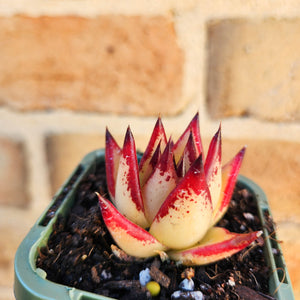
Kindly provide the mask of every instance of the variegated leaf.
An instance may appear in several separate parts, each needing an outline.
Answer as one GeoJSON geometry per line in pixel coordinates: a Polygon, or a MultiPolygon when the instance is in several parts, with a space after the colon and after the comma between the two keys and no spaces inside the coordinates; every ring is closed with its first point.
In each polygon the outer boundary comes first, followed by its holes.
{"type": "Polygon", "coordinates": [[[128,127],[125,138],[121,156],[119,162],[119,166],[116,183],[115,198],[115,204],[120,213],[133,222],[144,228],[145,228],[149,225],[145,217],[142,197],[138,173],[138,166],[135,143],[130,128],[128,127]]]}
{"type": "Polygon", "coordinates": [[[158,211],[164,201],[170,192],[175,188],[177,181],[177,177],[173,160],[172,143],[173,142],[169,141],[161,157],[159,162],[154,169],[153,173],[150,176],[142,189],[143,198],[144,202],[145,213],[147,220],[151,223],[158,211]]]}
{"type": "Polygon", "coordinates": [[[159,148],[164,149],[167,143],[167,140],[164,128],[162,122],[160,118],[158,118],[154,128],[149,142],[143,155],[139,164],[139,174],[141,186],[143,186],[146,181],[152,172],[153,168],[150,162],[155,151],[156,150],[159,143],[161,144],[159,148]]]}
{"type": "Polygon", "coordinates": [[[106,226],[112,237],[120,248],[130,255],[138,257],[146,257],[153,256],[157,255],[157,251],[165,251],[167,248],[159,242],[151,235],[145,230],[135,224],[127,219],[121,214],[118,211],[110,202],[98,194],[98,198],[104,222],[105,222],[106,226]]]}
{"type": "Polygon", "coordinates": [[[156,238],[162,243],[170,248],[179,249],[185,248],[194,244],[204,236],[208,228],[211,221],[212,207],[209,190],[206,183],[201,154],[191,167],[183,179],[178,184],[175,188],[169,195],[161,207],[154,219],[149,231],[156,238]]]}
{"type": "Polygon", "coordinates": [[[227,230],[223,228],[217,227],[212,227],[207,233],[203,240],[198,244],[193,247],[179,251],[172,251],[168,252],[168,256],[172,259],[182,262],[185,265],[203,265],[211,263],[223,259],[232,255],[240,251],[248,246],[259,237],[263,233],[259,231],[242,234],[232,233],[227,230]]]}
{"type": "Polygon", "coordinates": [[[197,153],[197,157],[202,153],[203,155],[203,148],[200,134],[199,121],[199,113],[197,113],[187,127],[174,146],[174,153],[175,161],[177,164],[184,151],[184,149],[186,145],[189,138],[190,133],[191,131],[195,142],[197,153]]]}
{"type": "Polygon", "coordinates": [[[114,203],[115,195],[115,187],[117,175],[121,153],[121,148],[120,148],[115,140],[110,133],[106,127],[106,138],[105,157],[106,179],[107,183],[107,187],[111,198],[114,203]]]}
{"type": "Polygon", "coordinates": [[[222,169],[222,186],[220,196],[216,206],[214,209],[213,214],[212,221],[212,225],[216,224],[223,216],[226,212],[229,206],[232,195],[236,182],[237,178],[242,162],[245,152],[246,148],[244,146],[231,161],[225,165],[222,169]]]}
{"type": "Polygon", "coordinates": [[[207,183],[210,191],[213,208],[215,208],[219,200],[220,196],[222,181],[222,172],[221,157],[222,153],[221,136],[221,125],[217,132],[214,136],[210,144],[205,163],[204,168],[206,176],[207,183]]]}

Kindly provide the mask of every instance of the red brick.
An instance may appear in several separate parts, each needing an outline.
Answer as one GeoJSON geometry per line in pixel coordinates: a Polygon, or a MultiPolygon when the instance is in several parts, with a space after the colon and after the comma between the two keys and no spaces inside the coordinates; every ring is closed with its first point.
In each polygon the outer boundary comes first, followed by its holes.
{"type": "Polygon", "coordinates": [[[289,220],[297,222],[300,222],[300,187],[299,183],[300,165],[300,158],[298,154],[300,151],[300,143],[296,143],[279,141],[264,141],[247,139],[233,140],[225,139],[223,143],[224,163],[234,156],[242,146],[247,145],[246,153],[240,173],[246,176],[255,182],[263,189],[267,196],[275,221],[289,220]]]}
{"type": "Polygon", "coordinates": [[[52,135],[47,137],[46,142],[47,157],[49,168],[51,185],[53,195],[58,189],[70,175],[71,173],[77,166],[85,155],[94,150],[99,148],[103,148],[104,144],[104,137],[97,135],[71,134],[63,134],[59,135],[52,135]]]}
{"type": "Polygon", "coordinates": [[[250,115],[263,119],[275,121],[291,121],[300,120],[300,62],[299,58],[300,46],[300,40],[296,38],[300,33],[300,19],[286,20],[288,19],[244,20],[225,20],[210,23],[208,27],[208,64],[207,97],[209,112],[214,117],[220,117],[250,115]]]}
{"type": "Polygon", "coordinates": [[[183,106],[181,95],[183,55],[177,43],[174,27],[171,18],[160,16],[155,17],[139,16],[120,16],[113,15],[94,18],[87,18],[72,16],[35,17],[19,16],[0,18],[0,55],[1,59],[0,70],[0,104],[16,109],[27,110],[68,109],[78,111],[110,112],[123,114],[154,115],[158,113],[169,114],[174,114],[180,111],[183,106]]]}
{"type": "Polygon", "coordinates": [[[1,137],[0,140],[0,205],[6,205],[24,207],[28,204],[26,168],[24,148],[21,142],[11,140],[7,138],[1,137]]]}

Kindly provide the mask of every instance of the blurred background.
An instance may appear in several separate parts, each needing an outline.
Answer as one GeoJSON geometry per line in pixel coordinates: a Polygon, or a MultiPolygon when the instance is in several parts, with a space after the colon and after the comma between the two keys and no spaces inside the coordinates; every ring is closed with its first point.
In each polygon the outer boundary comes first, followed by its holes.
{"type": "Polygon", "coordinates": [[[158,115],[161,115],[167,134],[176,137],[184,130],[197,111],[200,115],[200,128],[206,150],[211,137],[222,123],[224,162],[228,161],[244,145],[248,146],[241,173],[247,176],[263,188],[268,197],[293,285],[296,299],[300,299],[300,99],[300,2],[295,0],[288,1],[190,0],[183,1],[119,0],[16,0],[6,1],[0,0],[0,275],[0,300],[13,300],[13,261],[16,249],[38,217],[49,203],[55,192],[86,153],[104,146],[104,135],[106,125],[121,145],[129,123],[136,139],[137,148],[143,150],[158,115]]]}

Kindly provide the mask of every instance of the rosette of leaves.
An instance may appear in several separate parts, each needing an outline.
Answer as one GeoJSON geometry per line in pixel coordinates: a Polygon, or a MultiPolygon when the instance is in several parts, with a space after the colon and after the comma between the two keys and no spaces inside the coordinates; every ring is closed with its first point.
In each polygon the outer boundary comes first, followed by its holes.
{"type": "Polygon", "coordinates": [[[116,142],[108,130],[106,130],[106,141],[105,156],[107,184],[110,200],[98,194],[100,207],[105,224],[112,237],[118,246],[129,255],[137,257],[148,257],[164,253],[172,260],[179,261],[186,265],[199,265],[211,263],[232,255],[248,246],[259,236],[262,232],[252,232],[241,234],[231,232],[215,225],[222,217],[228,208],[245,152],[245,147],[238,152],[229,163],[222,166],[221,157],[221,126],[212,139],[205,160],[200,133],[198,113],[197,113],[175,144],[170,137],[168,141],[160,117],[157,121],[146,149],[138,163],[134,138],[128,126],[122,149],[116,142]]]}

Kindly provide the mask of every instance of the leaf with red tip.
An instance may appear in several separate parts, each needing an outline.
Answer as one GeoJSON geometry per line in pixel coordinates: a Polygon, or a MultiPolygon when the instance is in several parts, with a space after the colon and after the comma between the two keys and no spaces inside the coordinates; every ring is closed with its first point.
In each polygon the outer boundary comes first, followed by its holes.
{"type": "Polygon", "coordinates": [[[208,152],[204,167],[207,183],[210,191],[213,208],[215,208],[219,200],[220,196],[222,181],[222,172],[221,157],[222,153],[221,135],[221,124],[218,130],[211,141],[208,152]]]}
{"type": "Polygon", "coordinates": [[[145,213],[147,220],[151,223],[158,211],[164,201],[171,191],[176,187],[177,177],[173,160],[172,143],[173,142],[169,141],[161,157],[159,162],[156,166],[142,189],[144,204],[145,213]]]}
{"type": "Polygon", "coordinates": [[[184,176],[190,167],[197,158],[199,155],[197,150],[192,132],[190,132],[190,134],[182,155],[178,163],[177,173],[178,177],[184,177],[184,176]]]}
{"type": "Polygon", "coordinates": [[[223,228],[217,227],[212,227],[207,233],[203,240],[197,245],[188,249],[180,251],[170,251],[168,254],[169,257],[177,261],[181,261],[185,265],[203,265],[211,263],[223,259],[232,255],[240,251],[248,246],[259,237],[263,233],[259,231],[243,234],[232,233],[227,230],[223,228]]]}
{"type": "Polygon", "coordinates": [[[177,165],[176,167],[176,171],[178,178],[180,178],[184,177],[184,176],[186,173],[184,161],[185,160],[181,159],[180,160],[177,165]]]}
{"type": "Polygon", "coordinates": [[[159,116],[156,123],[154,128],[149,142],[143,155],[139,164],[139,172],[141,187],[142,187],[152,172],[153,169],[150,163],[152,157],[159,143],[161,143],[161,149],[164,149],[167,143],[167,140],[164,128],[161,120],[159,116]]]}
{"type": "Polygon", "coordinates": [[[192,120],[178,140],[175,144],[174,147],[174,153],[175,161],[177,164],[179,160],[183,153],[185,147],[189,138],[190,133],[191,131],[195,142],[197,153],[197,158],[202,152],[203,154],[203,148],[200,134],[199,121],[199,113],[197,113],[192,120]]]}
{"type": "Polygon", "coordinates": [[[242,162],[245,153],[246,147],[243,147],[231,161],[225,165],[222,169],[222,186],[220,196],[216,206],[213,212],[212,225],[216,224],[223,216],[226,212],[229,206],[232,195],[236,182],[237,178],[242,162]]]}
{"type": "Polygon", "coordinates": [[[149,163],[150,167],[151,165],[152,170],[153,170],[159,161],[161,156],[161,142],[160,140],[159,144],[158,144],[156,149],[153,154],[149,163]]]}
{"type": "Polygon", "coordinates": [[[117,209],[126,217],[133,222],[144,228],[149,225],[145,217],[142,196],[140,188],[139,178],[138,173],[138,166],[135,143],[131,132],[129,126],[126,133],[126,134],[122,151],[119,163],[119,167],[117,176],[115,192],[115,204],[117,209]]]}
{"type": "Polygon", "coordinates": [[[204,236],[211,222],[212,207],[209,190],[206,183],[201,154],[191,167],[183,179],[178,184],[175,188],[169,195],[161,207],[154,219],[149,231],[156,238],[162,243],[170,248],[179,249],[185,248],[194,244],[204,236]]]}
{"type": "Polygon", "coordinates": [[[98,193],[99,202],[104,222],[112,237],[121,249],[130,255],[138,257],[148,257],[157,255],[157,251],[165,251],[166,247],[159,242],[151,235],[145,230],[135,224],[127,219],[121,214],[118,211],[111,203],[100,195],[98,193]]]}
{"type": "Polygon", "coordinates": [[[114,203],[115,193],[115,187],[117,175],[121,153],[121,148],[120,148],[115,140],[110,133],[106,127],[106,138],[105,157],[106,177],[108,190],[111,198],[114,203]]]}

